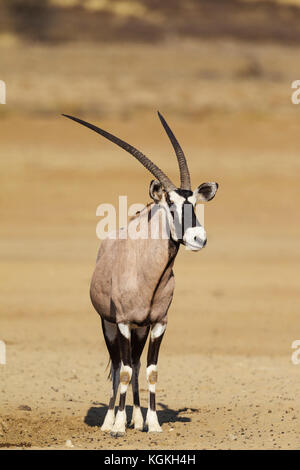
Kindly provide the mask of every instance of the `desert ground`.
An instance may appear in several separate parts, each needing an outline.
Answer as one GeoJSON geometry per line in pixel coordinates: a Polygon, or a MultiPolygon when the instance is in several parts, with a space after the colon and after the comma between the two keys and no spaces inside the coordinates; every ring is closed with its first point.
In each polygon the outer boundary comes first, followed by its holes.
{"type": "MultiPolygon", "coordinates": [[[[0,448],[101,449],[300,449],[300,366],[292,363],[292,342],[300,338],[299,315],[299,289],[300,235],[299,200],[300,143],[299,138],[300,107],[291,103],[291,81],[297,79],[298,48],[245,45],[239,48],[230,42],[207,44],[188,43],[172,49],[168,44],[154,52],[154,46],[111,48],[101,51],[85,46],[23,49],[18,45],[9,45],[1,57],[7,88],[7,105],[1,107],[0,132],[1,157],[0,338],[7,346],[7,365],[0,365],[0,448]],[[175,264],[176,289],[160,354],[157,397],[159,418],[164,433],[152,434],[128,429],[125,438],[114,439],[100,430],[110,393],[106,367],[108,359],[99,319],[89,300],[89,285],[100,240],[96,236],[96,207],[103,202],[117,204],[119,195],[128,195],[129,204],[149,202],[148,189],[151,175],[131,157],[100,137],[60,116],[63,111],[89,120],[127,140],[148,155],[177,182],[178,176],[175,157],[156,115],[156,108],[163,112],[185,150],[189,163],[194,187],[205,181],[217,181],[220,186],[216,198],[205,206],[205,226],[208,236],[207,247],[197,254],[181,249],[175,264]],[[176,58],[184,65],[179,73],[175,66],[176,58]],[[171,63],[179,76],[174,80],[171,63]],[[78,65],[78,55],[87,63],[78,65]],[[69,439],[74,447],[65,446],[69,439]]],[[[147,409],[147,390],[144,351],[140,381],[143,412],[147,409]]],[[[129,419],[132,411],[130,392],[127,399],[129,419]]]]}

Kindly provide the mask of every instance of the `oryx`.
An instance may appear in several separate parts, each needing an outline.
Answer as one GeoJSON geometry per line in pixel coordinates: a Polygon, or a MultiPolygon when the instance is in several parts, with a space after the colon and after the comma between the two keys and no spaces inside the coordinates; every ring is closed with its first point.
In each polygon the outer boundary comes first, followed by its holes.
{"type": "Polygon", "coordinates": [[[148,230],[150,223],[153,230],[159,228],[160,236],[141,236],[139,239],[124,235],[124,230],[120,229],[114,237],[107,237],[102,243],[99,250],[90,290],[91,302],[101,318],[104,337],[111,360],[112,391],[107,413],[101,429],[111,431],[112,436],[119,436],[125,433],[126,421],[125,400],[129,383],[132,383],[134,405],[131,425],[142,431],[144,424],[140,406],[138,380],[140,365],[140,357],[150,330],[150,337],[146,371],[149,394],[149,401],[146,422],[149,432],[161,432],[156,412],[155,393],[157,378],[157,364],[160,345],[167,325],[167,313],[173,296],[174,284],[173,264],[181,243],[192,251],[198,251],[206,245],[206,232],[197,220],[194,210],[197,201],[210,201],[215,195],[219,185],[214,182],[204,183],[191,191],[190,175],[184,154],[179,144],[162,115],[158,113],[163,126],[174,148],[179,163],[181,185],[178,189],[160,168],[138,150],[124,141],[105,131],[80,119],[67,115],[63,115],[91,129],[130,153],[157,178],[151,182],[149,192],[153,202],[149,204],[130,221],[126,229],[129,234],[131,224],[139,223],[142,228],[141,232],[148,230]],[[120,386],[120,400],[116,417],[114,410],[118,387],[120,386]]]}

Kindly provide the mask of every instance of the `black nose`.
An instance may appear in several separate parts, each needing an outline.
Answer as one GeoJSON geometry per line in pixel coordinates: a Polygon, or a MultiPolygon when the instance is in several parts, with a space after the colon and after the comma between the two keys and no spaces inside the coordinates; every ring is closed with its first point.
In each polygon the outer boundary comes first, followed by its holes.
{"type": "Polygon", "coordinates": [[[206,245],[207,241],[207,240],[206,238],[203,242],[199,237],[195,236],[194,239],[194,241],[200,244],[202,243],[202,247],[204,247],[206,245]]]}

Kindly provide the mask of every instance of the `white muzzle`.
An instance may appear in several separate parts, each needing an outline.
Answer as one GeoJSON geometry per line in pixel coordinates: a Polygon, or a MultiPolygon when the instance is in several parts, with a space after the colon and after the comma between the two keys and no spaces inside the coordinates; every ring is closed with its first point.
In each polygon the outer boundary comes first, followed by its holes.
{"type": "Polygon", "coordinates": [[[203,227],[199,226],[195,227],[191,227],[186,230],[184,235],[183,238],[184,243],[187,249],[193,251],[198,251],[203,248],[206,244],[207,239],[206,237],[206,233],[203,227]]]}

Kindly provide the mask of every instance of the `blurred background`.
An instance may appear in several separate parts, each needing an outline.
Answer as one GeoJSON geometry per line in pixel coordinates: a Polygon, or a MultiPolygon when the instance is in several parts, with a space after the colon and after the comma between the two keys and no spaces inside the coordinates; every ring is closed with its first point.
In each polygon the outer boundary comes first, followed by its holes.
{"type": "Polygon", "coordinates": [[[245,111],[264,112],[285,111],[290,108],[289,83],[297,74],[297,47],[300,37],[300,3],[296,0],[279,1],[229,0],[167,0],[163,2],[152,0],[0,0],[1,79],[7,81],[9,99],[5,108],[1,108],[1,114],[15,111],[37,114],[57,114],[64,108],[91,115],[128,117],[137,112],[153,111],[159,105],[163,110],[198,119],[209,113],[245,111]]]}
{"type": "MultiPolygon", "coordinates": [[[[193,354],[196,368],[201,356],[208,365],[200,379],[208,381],[208,404],[222,411],[222,401],[233,395],[230,383],[216,399],[213,385],[218,367],[215,357],[227,357],[223,374],[234,379],[237,388],[260,390],[257,400],[262,408],[275,406],[272,416],[281,423],[282,403],[278,396],[294,401],[296,367],[290,361],[292,340],[299,339],[299,196],[300,144],[299,137],[300,105],[291,104],[292,82],[300,78],[300,1],[246,0],[0,0],[0,79],[6,82],[6,105],[0,105],[0,257],[0,338],[7,343],[9,357],[2,403],[16,422],[13,432],[18,433],[18,416],[12,411],[16,403],[32,400],[43,411],[55,406],[65,415],[64,395],[50,390],[48,371],[59,389],[67,363],[72,370],[74,362],[91,378],[82,378],[79,371],[72,393],[94,396],[93,372],[99,366],[100,382],[107,357],[101,336],[99,320],[89,301],[89,286],[99,242],[96,237],[96,208],[101,202],[117,204],[119,195],[128,195],[129,203],[147,203],[151,176],[133,158],[86,129],[61,117],[61,113],[72,114],[97,124],[131,143],[149,156],[175,181],[179,180],[175,156],[156,114],[158,108],[166,118],[186,153],[194,187],[205,181],[217,181],[220,186],[216,198],[205,207],[205,224],[209,239],[205,250],[197,254],[181,251],[175,264],[176,288],[162,354],[171,359],[193,354]],[[28,364],[37,382],[25,380],[23,373],[28,364]],[[255,375],[259,367],[264,367],[263,375],[255,375]],[[281,372],[273,368],[281,363],[281,372]]],[[[247,445],[257,447],[266,442],[275,447],[293,442],[295,420],[288,424],[290,436],[278,430],[277,442],[269,436],[264,415],[255,419],[245,412],[244,419],[252,430],[259,428],[262,433],[260,442],[254,432],[247,445]]],[[[42,422],[38,431],[29,427],[33,442],[42,445],[50,439],[51,433],[42,422]]],[[[195,380],[195,373],[182,386],[187,398],[195,380]]],[[[217,442],[204,430],[206,449],[217,442]]],[[[169,391],[169,399],[175,410],[182,405],[169,391]]],[[[61,435],[68,437],[69,424],[61,427],[61,435]]],[[[77,414],[87,403],[72,404],[77,414]]],[[[223,447],[222,425],[217,446],[223,447]]],[[[245,411],[247,399],[238,406],[245,411]]]]}

